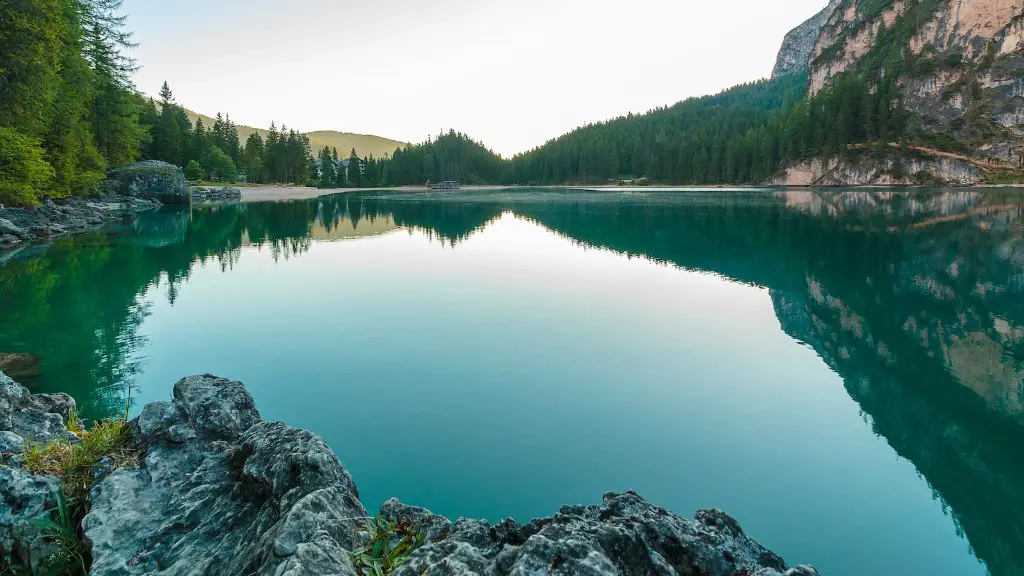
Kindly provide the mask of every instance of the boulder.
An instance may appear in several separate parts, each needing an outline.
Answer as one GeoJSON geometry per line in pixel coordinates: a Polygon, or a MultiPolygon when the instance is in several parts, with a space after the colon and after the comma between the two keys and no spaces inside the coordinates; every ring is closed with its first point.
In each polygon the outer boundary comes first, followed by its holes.
{"type": "Polygon", "coordinates": [[[9,220],[4,218],[0,218],[0,234],[9,235],[19,238],[26,236],[26,231],[9,220]]]}
{"type": "MultiPolygon", "coordinates": [[[[44,443],[54,439],[66,439],[74,442],[79,439],[65,428],[65,419],[70,411],[75,408],[74,400],[66,394],[33,394],[0,371],[0,432],[9,432],[22,438],[23,442],[28,440],[44,443]]],[[[11,446],[15,442],[8,436],[7,444],[11,446]]]]}
{"type": "Polygon", "coordinates": [[[0,372],[6,373],[9,377],[18,379],[33,378],[39,376],[40,372],[40,365],[38,357],[30,354],[18,353],[0,353],[0,372]]]}
{"type": "Polygon", "coordinates": [[[45,519],[56,506],[60,483],[56,477],[34,475],[18,468],[0,465],[0,573],[7,574],[4,570],[19,566],[29,568],[29,574],[41,574],[45,572],[46,559],[53,551],[53,545],[45,541],[43,531],[34,521],[45,519]]]}
{"type": "Polygon", "coordinates": [[[808,566],[788,567],[783,559],[745,535],[736,520],[717,509],[699,511],[693,520],[684,519],[646,501],[633,491],[622,494],[606,494],[600,506],[563,506],[556,516],[534,520],[524,525],[509,518],[493,526],[485,521],[461,519],[453,525],[423,510],[391,500],[381,508],[385,517],[396,523],[405,522],[428,536],[428,542],[394,572],[394,576],[429,576],[485,574],[528,574],[687,575],[720,576],[744,574],[754,576],[816,576],[819,572],[808,566]]]}
{"type": "Polygon", "coordinates": [[[321,438],[281,423],[263,422],[248,391],[239,383],[206,375],[183,379],[174,386],[174,402],[149,404],[133,423],[133,432],[147,451],[140,468],[116,470],[92,488],[90,511],[83,521],[83,531],[93,556],[93,576],[161,573],[207,575],[355,575],[347,555],[356,542],[358,524],[366,515],[353,480],[321,438]]]}
{"type": "Polygon", "coordinates": [[[189,204],[191,200],[190,188],[180,167],[161,161],[150,160],[127,165],[111,171],[108,175],[107,190],[115,194],[156,200],[164,204],[189,204]]]}

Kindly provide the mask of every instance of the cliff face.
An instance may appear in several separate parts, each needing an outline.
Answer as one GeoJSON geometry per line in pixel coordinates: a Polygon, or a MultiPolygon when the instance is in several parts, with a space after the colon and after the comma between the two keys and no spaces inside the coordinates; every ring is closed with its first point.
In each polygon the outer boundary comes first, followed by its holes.
{"type": "Polygon", "coordinates": [[[842,0],[831,0],[828,6],[787,34],[778,55],[772,78],[805,70],[809,67],[811,56],[823,26],[842,0]]]}
{"type": "MultiPolygon", "coordinates": [[[[897,59],[903,64],[896,83],[907,122],[903,139],[936,146],[944,151],[962,154],[991,164],[982,168],[977,181],[990,181],[999,176],[1024,170],[1024,0],[891,0],[887,1],[839,0],[787,36],[776,70],[788,70],[802,55],[809,37],[815,38],[808,54],[808,97],[821,92],[836,76],[851,71],[874,86],[891,71],[890,64],[897,59]]],[[[909,174],[907,178],[880,178],[877,183],[928,183],[909,174]]],[[[937,183],[970,184],[975,180],[963,181],[959,169],[954,179],[937,178],[937,183]]],[[[922,167],[937,177],[944,167],[934,170],[922,167]]],[[[814,184],[835,183],[827,178],[814,184]]],[[[859,184],[851,179],[838,184],[859,184]]]]}

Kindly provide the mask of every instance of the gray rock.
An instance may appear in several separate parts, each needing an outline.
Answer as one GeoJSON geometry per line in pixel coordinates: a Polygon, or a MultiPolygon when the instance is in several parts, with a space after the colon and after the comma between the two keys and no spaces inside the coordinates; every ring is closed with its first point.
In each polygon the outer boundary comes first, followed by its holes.
{"type": "Polygon", "coordinates": [[[93,575],[172,574],[208,575],[355,574],[346,553],[356,544],[358,522],[366,516],[355,484],[324,441],[310,433],[278,423],[262,422],[250,395],[240,383],[207,375],[185,378],[175,385],[173,404],[160,403],[147,406],[132,427],[148,452],[139,470],[119,469],[93,487],[91,509],[83,523],[84,533],[93,553],[93,575]]]}
{"type": "Polygon", "coordinates": [[[74,400],[65,394],[43,395],[34,395],[0,371],[0,431],[13,432],[24,439],[43,443],[54,439],[79,440],[74,434],[66,430],[64,418],[75,405],[74,400]]]}
{"type": "Polygon", "coordinates": [[[158,201],[164,204],[189,204],[191,200],[190,190],[181,168],[162,161],[150,160],[127,165],[111,171],[108,175],[107,190],[116,194],[158,201]]]}
{"type": "MultiPolygon", "coordinates": [[[[782,559],[745,535],[737,522],[719,510],[698,511],[694,520],[686,520],[648,503],[633,491],[622,494],[607,494],[600,506],[565,506],[553,517],[534,520],[524,527],[509,519],[493,527],[482,521],[463,519],[456,523],[448,537],[425,545],[395,572],[395,576],[494,574],[581,574],[638,575],[646,574],[723,576],[737,574],[755,574],[759,576],[817,576],[817,570],[804,566],[790,570],[782,559]]],[[[407,512],[393,500],[384,506],[388,514],[418,516],[419,512],[407,512]]]]}
{"type": "Polygon", "coordinates": [[[777,57],[776,63],[772,74],[772,78],[798,72],[806,72],[809,68],[811,59],[815,45],[822,30],[829,18],[842,3],[842,0],[831,0],[826,7],[786,35],[777,57]]]}
{"type": "Polygon", "coordinates": [[[8,234],[17,237],[23,237],[26,233],[26,231],[17,226],[8,219],[0,218],[0,234],[8,234]]]}
{"type": "Polygon", "coordinates": [[[20,454],[23,450],[25,441],[23,437],[11,431],[0,431],[0,454],[20,454]]]}
{"type": "Polygon", "coordinates": [[[53,546],[44,540],[42,530],[31,521],[45,518],[56,505],[60,481],[54,477],[34,475],[19,469],[0,465],[0,573],[4,567],[18,566],[29,567],[32,574],[43,573],[47,557],[53,552],[53,546]]]}
{"type": "Polygon", "coordinates": [[[233,440],[238,438],[247,430],[261,420],[252,397],[240,382],[208,375],[186,377],[175,384],[173,391],[175,405],[186,414],[194,429],[212,438],[226,440],[233,440]]]}
{"type": "Polygon", "coordinates": [[[241,190],[234,187],[223,187],[219,188],[192,188],[192,200],[197,203],[202,202],[227,202],[240,200],[242,196],[241,190]]]}
{"type": "Polygon", "coordinates": [[[445,517],[436,515],[423,508],[404,504],[396,498],[391,498],[381,506],[380,513],[388,520],[397,524],[406,523],[419,533],[423,533],[429,541],[437,541],[447,538],[451,532],[453,527],[452,522],[445,517]]]}

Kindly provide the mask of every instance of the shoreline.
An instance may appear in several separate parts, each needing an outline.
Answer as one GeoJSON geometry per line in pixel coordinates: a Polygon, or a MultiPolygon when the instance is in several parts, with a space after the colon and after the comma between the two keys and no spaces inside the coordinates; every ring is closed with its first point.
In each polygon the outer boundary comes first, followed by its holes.
{"type": "MultiPolygon", "coordinates": [[[[800,190],[844,191],[889,189],[894,190],[920,190],[958,188],[965,189],[973,188],[982,189],[1024,189],[1024,184],[1019,183],[1011,184],[983,184],[968,186],[883,186],[879,185],[835,186],[740,185],[634,186],[601,185],[587,186],[555,185],[535,186],[503,185],[478,185],[462,186],[460,190],[447,192],[438,196],[454,196],[462,192],[507,191],[527,189],[540,190],[560,190],[574,192],[649,192],[748,191],[800,190]]],[[[274,201],[305,200],[329,195],[364,192],[384,191],[410,193],[426,192],[423,186],[409,186],[366,188],[321,188],[267,185],[240,188],[242,203],[274,201]]]]}

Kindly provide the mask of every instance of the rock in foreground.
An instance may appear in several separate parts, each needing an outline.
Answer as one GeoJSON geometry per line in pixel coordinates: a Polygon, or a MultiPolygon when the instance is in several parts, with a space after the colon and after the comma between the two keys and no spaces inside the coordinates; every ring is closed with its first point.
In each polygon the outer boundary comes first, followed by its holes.
{"type": "MultiPolygon", "coordinates": [[[[139,469],[118,469],[93,484],[90,509],[81,526],[93,558],[93,576],[161,575],[298,576],[359,574],[348,556],[359,544],[359,530],[368,520],[355,483],[324,441],[309,432],[262,420],[249,393],[241,383],[208,375],[185,378],[175,385],[173,402],[149,403],[132,425],[133,438],[146,453],[139,469]]],[[[381,514],[427,535],[427,542],[394,572],[395,576],[543,574],[813,576],[818,573],[810,567],[788,568],[782,559],[743,534],[737,522],[719,510],[698,511],[695,520],[683,519],[630,493],[606,495],[601,506],[565,506],[553,517],[534,520],[524,525],[508,519],[492,526],[485,521],[461,519],[456,523],[393,499],[382,506],[381,514]]],[[[54,481],[12,468],[0,491],[13,484],[35,507],[30,512],[37,514],[54,481]]],[[[52,414],[58,402],[27,400],[23,389],[17,390],[18,406],[52,414]]],[[[52,420],[52,416],[22,417],[16,421],[52,420]]]]}

